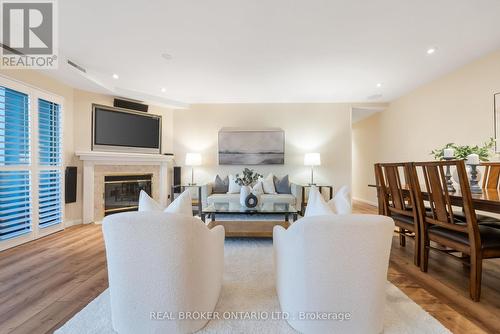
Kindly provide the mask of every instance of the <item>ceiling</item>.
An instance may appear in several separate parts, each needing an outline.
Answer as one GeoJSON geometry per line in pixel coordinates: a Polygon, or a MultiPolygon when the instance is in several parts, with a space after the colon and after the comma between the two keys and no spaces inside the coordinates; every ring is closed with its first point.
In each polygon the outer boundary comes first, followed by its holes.
{"type": "Polygon", "coordinates": [[[61,60],[59,70],[46,72],[76,87],[97,92],[109,93],[181,107],[190,103],[373,102],[389,101],[437,77],[500,47],[500,30],[499,26],[500,0],[444,0],[426,1],[404,0],[202,0],[152,0],[140,2],[136,0],[59,0],[59,35],[60,59],[69,59],[88,70],[85,76],[61,60]],[[426,51],[434,47],[437,51],[429,56],[426,51]],[[120,75],[118,80],[111,78],[114,73],[120,75]]]}

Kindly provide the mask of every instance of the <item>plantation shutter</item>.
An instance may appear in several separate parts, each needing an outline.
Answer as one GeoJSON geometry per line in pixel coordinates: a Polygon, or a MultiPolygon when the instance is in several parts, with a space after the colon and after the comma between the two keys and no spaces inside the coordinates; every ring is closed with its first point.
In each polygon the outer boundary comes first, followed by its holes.
{"type": "Polygon", "coordinates": [[[0,165],[8,166],[21,165],[28,165],[30,162],[30,142],[29,103],[29,99],[28,95],[5,87],[0,87],[0,165]]]}
{"type": "Polygon", "coordinates": [[[0,170],[0,240],[6,240],[30,232],[32,227],[31,222],[31,193],[30,172],[27,167],[30,162],[30,133],[29,100],[28,95],[5,87],[0,86],[0,166],[16,168],[16,166],[27,166],[17,170],[0,170]]]}
{"type": "Polygon", "coordinates": [[[44,170],[39,172],[39,227],[43,228],[57,224],[62,223],[62,213],[61,172],[58,167],[61,165],[61,137],[60,114],[60,105],[43,99],[38,99],[38,117],[39,159],[39,164],[44,170]]]}

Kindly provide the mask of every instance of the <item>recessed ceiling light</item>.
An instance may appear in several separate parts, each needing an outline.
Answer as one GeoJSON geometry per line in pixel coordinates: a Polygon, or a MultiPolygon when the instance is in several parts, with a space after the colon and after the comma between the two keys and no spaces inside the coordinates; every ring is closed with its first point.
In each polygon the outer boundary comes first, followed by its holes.
{"type": "Polygon", "coordinates": [[[435,53],[436,49],[434,48],[430,48],[427,50],[427,54],[430,55],[435,53]]]}
{"type": "Polygon", "coordinates": [[[376,85],[379,89],[382,85],[382,83],[377,83],[376,85]]]}
{"type": "Polygon", "coordinates": [[[161,88],[161,92],[165,93],[166,92],[166,88],[161,88]]]}
{"type": "Polygon", "coordinates": [[[119,79],[119,75],[118,74],[114,74],[112,75],[113,79],[119,79]]]}

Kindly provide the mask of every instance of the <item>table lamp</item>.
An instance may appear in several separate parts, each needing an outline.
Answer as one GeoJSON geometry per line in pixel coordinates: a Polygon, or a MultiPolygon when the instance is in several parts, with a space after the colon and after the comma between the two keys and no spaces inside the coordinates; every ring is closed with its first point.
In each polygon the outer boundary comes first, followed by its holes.
{"type": "Polygon", "coordinates": [[[194,183],[194,166],[198,166],[201,165],[201,154],[197,153],[187,153],[185,159],[185,165],[187,166],[191,166],[191,183],[188,184],[191,185],[196,185],[196,183],[194,183]]]}
{"type": "Polygon", "coordinates": [[[314,180],[314,166],[320,166],[321,162],[320,153],[306,153],[304,157],[304,165],[306,166],[310,166],[311,168],[311,180],[310,185],[315,185],[314,180]]]}

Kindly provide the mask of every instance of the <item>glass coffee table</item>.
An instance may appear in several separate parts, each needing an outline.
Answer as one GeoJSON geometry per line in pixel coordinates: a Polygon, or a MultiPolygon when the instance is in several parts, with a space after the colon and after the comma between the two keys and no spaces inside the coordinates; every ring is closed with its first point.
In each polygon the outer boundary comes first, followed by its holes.
{"type": "Polygon", "coordinates": [[[254,208],[249,208],[242,206],[238,203],[215,203],[202,208],[201,218],[207,225],[210,228],[220,225],[224,226],[226,231],[226,237],[272,237],[272,231],[275,225],[280,225],[286,228],[293,222],[297,220],[299,211],[293,205],[282,203],[264,203],[254,208]],[[270,216],[277,216],[276,220],[270,220],[269,217],[265,217],[266,219],[258,220],[259,216],[270,216]],[[220,220],[216,219],[223,216],[230,217],[230,219],[220,220]],[[239,215],[243,218],[251,217],[253,219],[240,219],[239,215]],[[207,218],[211,220],[207,223],[207,218]],[[236,219],[232,219],[233,215],[236,219]]]}

